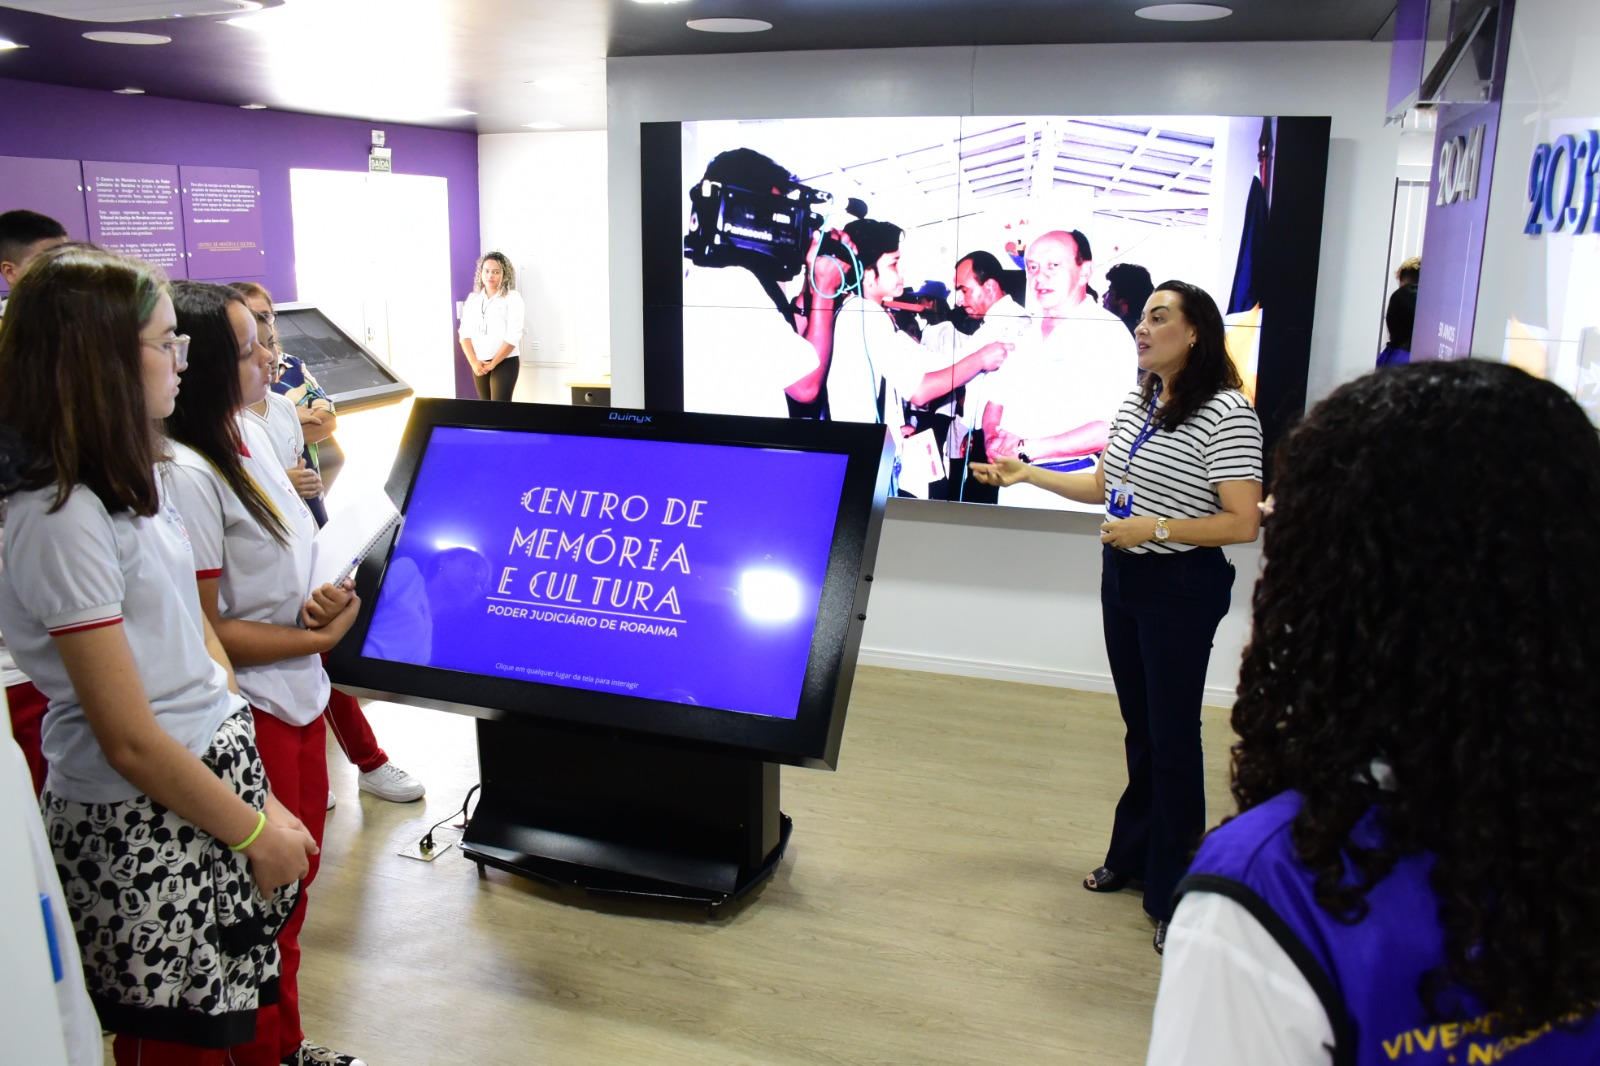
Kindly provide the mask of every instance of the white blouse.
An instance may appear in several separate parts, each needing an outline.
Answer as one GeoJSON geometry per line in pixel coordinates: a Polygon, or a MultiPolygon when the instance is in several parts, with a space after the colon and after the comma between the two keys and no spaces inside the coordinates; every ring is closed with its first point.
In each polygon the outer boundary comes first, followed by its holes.
{"type": "Polygon", "coordinates": [[[463,340],[470,341],[479,360],[487,362],[495,356],[503,343],[510,343],[514,348],[506,357],[512,359],[519,358],[521,337],[525,327],[525,305],[522,295],[514,290],[500,292],[491,297],[480,290],[469,295],[463,304],[460,321],[459,335],[463,340]]]}

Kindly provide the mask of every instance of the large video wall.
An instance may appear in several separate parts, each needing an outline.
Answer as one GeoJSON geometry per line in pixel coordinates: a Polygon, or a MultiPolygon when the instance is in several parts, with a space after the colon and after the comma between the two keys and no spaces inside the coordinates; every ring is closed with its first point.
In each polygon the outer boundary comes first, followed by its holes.
{"type": "Polygon", "coordinates": [[[1112,414],[1138,380],[1133,331],[1150,284],[1177,277],[1211,292],[1229,324],[1229,349],[1271,435],[1303,408],[1326,170],[1328,119],[1246,116],[1015,116],[706,121],[644,124],[641,130],[646,396],[650,408],[884,423],[897,444],[897,496],[1023,506],[1076,506],[1023,485],[998,494],[967,477],[969,461],[1017,454],[1062,469],[1092,469],[1112,414]],[[818,288],[817,258],[833,257],[843,269],[831,338],[808,341],[806,287],[818,288]],[[853,244],[829,236],[862,218],[901,232],[897,260],[864,263],[853,244]],[[1028,442],[1049,439],[1049,454],[1028,456],[1028,442]]]}

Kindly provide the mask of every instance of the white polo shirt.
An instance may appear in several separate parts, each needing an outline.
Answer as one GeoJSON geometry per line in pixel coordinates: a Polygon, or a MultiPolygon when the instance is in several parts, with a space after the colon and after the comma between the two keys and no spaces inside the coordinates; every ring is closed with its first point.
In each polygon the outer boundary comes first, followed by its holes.
{"type": "MultiPolygon", "coordinates": [[[[289,543],[281,546],[254,518],[208,460],[192,449],[173,442],[174,458],[160,467],[194,546],[193,567],[198,577],[218,579],[218,611],[224,617],[298,628],[310,578],[311,544],[316,532],[315,522],[291,483],[260,421],[241,415],[238,420],[245,447],[244,468],[283,518],[289,530],[289,543]]],[[[239,687],[252,705],[298,727],[310,724],[326,708],[330,686],[319,655],[311,654],[268,664],[234,667],[239,687]]]]}
{"type": "Polygon", "coordinates": [[[270,391],[266,398],[267,411],[264,416],[247,407],[243,411],[244,417],[266,432],[273,446],[273,451],[286,471],[295,468],[302,457],[305,447],[303,431],[295,405],[284,396],[270,391]]]}
{"type": "Polygon", "coordinates": [[[46,787],[61,798],[83,803],[119,802],[137,797],[141,791],[110,767],[92,731],[52,637],[110,625],[122,625],[149,705],[160,728],[197,756],[205,754],[220,724],[244,705],[227,687],[226,673],[207,652],[191,547],[180,515],[163,493],[161,508],[153,518],[108,513],[99,498],[84,486],[74,490],[60,510],[51,513],[55,488],[17,492],[8,499],[0,587],[0,623],[16,661],[50,702],[42,727],[42,748],[50,767],[46,787]]]}

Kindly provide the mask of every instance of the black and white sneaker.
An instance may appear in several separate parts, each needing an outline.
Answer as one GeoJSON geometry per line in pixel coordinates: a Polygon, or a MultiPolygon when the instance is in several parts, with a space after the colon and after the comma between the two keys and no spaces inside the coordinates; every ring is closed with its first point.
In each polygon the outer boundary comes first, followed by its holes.
{"type": "Polygon", "coordinates": [[[297,1051],[282,1060],[281,1066],[367,1066],[364,1060],[354,1056],[340,1053],[312,1044],[309,1040],[305,1040],[297,1051]]]}

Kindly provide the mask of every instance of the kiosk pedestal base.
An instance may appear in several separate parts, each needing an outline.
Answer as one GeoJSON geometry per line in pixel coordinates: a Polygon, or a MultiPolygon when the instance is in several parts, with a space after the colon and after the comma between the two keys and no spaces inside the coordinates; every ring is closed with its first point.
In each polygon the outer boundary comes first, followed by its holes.
{"type": "Polygon", "coordinates": [[[514,720],[477,721],[482,796],[461,841],[462,852],[482,869],[488,865],[550,885],[574,884],[592,893],[704,904],[715,914],[722,905],[740,897],[771,874],[781,857],[793,824],[779,809],[779,766],[759,760],[674,746],[632,736],[514,720]]]}

